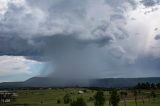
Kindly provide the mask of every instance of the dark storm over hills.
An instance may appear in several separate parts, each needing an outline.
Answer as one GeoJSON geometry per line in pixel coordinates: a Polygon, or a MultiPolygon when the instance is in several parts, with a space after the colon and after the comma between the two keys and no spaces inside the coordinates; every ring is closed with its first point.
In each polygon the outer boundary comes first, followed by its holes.
{"type": "Polygon", "coordinates": [[[44,63],[45,61],[46,65],[42,70],[40,77],[44,75],[52,79],[56,79],[57,83],[64,82],[64,84],[69,84],[66,82],[74,83],[74,81],[80,83],[84,80],[114,77],[112,78],[131,77],[159,77],[160,73],[160,59],[158,45],[160,44],[159,39],[159,27],[157,24],[159,19],[152,20],[155,13],[157,17],[160,16],[157,8],[160,4],[159,0],[93,0],[94,1],[86,0],[67,0],[47,0],[47,2],[43,0],[25,0],[19,4],[13,3],[8,3],[6,10],[0,17],[0,55],[2,56],[6,55],[11,56],[24,56],[26,60],[32,60],[44,63]],[[150,24],[147,23],[149,20],[150,24]]]}

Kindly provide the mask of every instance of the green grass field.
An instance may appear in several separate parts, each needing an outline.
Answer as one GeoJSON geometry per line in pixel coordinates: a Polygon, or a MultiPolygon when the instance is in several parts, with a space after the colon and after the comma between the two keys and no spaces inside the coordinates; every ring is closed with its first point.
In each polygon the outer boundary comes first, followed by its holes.
{"type": "MultiPolygon", "coordinates": [[[[83,93],[85,94],[78,94],[79,89],[80,90],[85,90],[82,88],[66,88],[62,89],[54,89],[36,90],[17,90],[16,92],[18,95],[16,99],[16,101],[11,104],[6,104],[9,106],[69,106],[69,104],[65,104],[63,103],[63,99],[64,95],[68,93],[71,94],[72,100],[74,100],[78,97],[83,97],[87,103],[88,106],[94,106],[94,101],[89,101],[89,98],[94,96],[93,95],[97,92],[94,90],[90,90],[86,89],[87,92],[83,93]],[[61,102],[59,105],[57,102],[57,100],[60,100],[61,102]]],[[[147,96],[150,91],[143,91],[144,93],[144,97],[145,103],[143,104],[141,99],[139,97],[138,102],[138,106],[160,106],[160,91],[158,90],[156,90],[157,96],[155,99],[151,98],[149,100],[148,96],[147,96]]],[[[134,100],[134,98],[131,92],[132,91],[126,91],[128,92],[127,101],[127,106],[136,106],[134,100]]],[[[109,92],[104,90],[106,98],[106,102],[105,106],[108,106],[108,102],[109,92]]],[[[123,104],[122,99],[119,104],[119,106],[123,106],[123,104]]]]}

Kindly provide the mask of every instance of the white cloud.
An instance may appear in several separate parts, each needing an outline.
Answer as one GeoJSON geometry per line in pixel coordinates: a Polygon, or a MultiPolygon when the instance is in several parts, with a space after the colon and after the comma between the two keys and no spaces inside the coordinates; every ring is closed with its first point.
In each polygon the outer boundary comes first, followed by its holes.
{"type": "Polygon", "coordinates": [[[8,8],[8,4],[11,3],[12,3],[18,6],[19,5],[25,4],[23,3],[26,1],[22,0],[0,0],[0,14],[5,14],[5,12],[6,12],[8,8]]]}
{"type": "Polygon", "coordinates": [[[30,65],[28,64],[39,64],[39,62],[31,60],[28,60],[26,59],[22,56],[0,56],[0,76],[16,75],[22,74],[26,74],[31,75],[32,73],[31,69],[30,71],[30,65]]]}
{"type": "Polygon", "coordinates": [[[0,0],[0,14],[4,14],[7,8],[7,6],[8,0],[0,0]]]}

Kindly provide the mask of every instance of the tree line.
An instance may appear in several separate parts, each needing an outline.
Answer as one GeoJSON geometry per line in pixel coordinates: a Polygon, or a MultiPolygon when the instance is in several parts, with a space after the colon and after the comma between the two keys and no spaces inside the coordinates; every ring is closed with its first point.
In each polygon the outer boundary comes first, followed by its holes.
{"type": "Polygon", "coordinates": [[[138,83],[135,87],[135,89],[144,89],[148,90],[153,89],[160,89],[160,83],[154,84],[156,83],[151,83],[148,82],[144,83],[138,83]]]}
{"type": "MultiPolygon", "coordinates": [[[[72,101],[71,96],[70,94],[66,94],[63,99],[63,102],[66,104],[70,104],[70,106],[87,106],[87,104],[85,100],[81,97],[76,99],[77,100],[73,100],[72,101]]],[[[104,93],[104,91],[100,90],[101,91],[97,91],[95,95],[92,97],[94,98],[90,97],[90,100],[94,101],[94,106],[104,106],[106,102],[106,97],[104,93]]],[[[118,105],[120,101],[120,96],[116,89],[113,89],[113,90],[109,92],[109,106],[118,106],[118,105]]],[[[58,105],[60,102],[60,100],[57,100],[58,105]]]]}

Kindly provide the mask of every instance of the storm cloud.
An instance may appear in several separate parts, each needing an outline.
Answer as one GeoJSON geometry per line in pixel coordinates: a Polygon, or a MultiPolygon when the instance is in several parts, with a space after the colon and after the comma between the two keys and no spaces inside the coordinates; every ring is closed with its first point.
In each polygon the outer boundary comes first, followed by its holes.
{"type": "MultiPolygon", "coordinates": [[[[154,55],[150,46],[149,39],[155,40],[154,38],[148,37],[151,32],[151,25],[146,25],[145,19],[141,20],[140,15],[138,15],[139,5],[143,5],[149,8],[159,4],[159,0],[141,0],[143,1],[135,0],[136,1],[130,0],[66,0],[23,0],[19,3],[8,2],[7,6],[0,15],[0,55],[8,55],[23,56],[27,59],[48,63],[44,69],[42,69],[42,74],[47,73],[48,76],[55,78],[79,78],[120,77],[136,77],[153,76],[157,75],[159,67],[159,57],[154,55]],[[136,19],[133,23],[133,18],[136,19]]],[[[145,17],[143,13],[139,13],[141,14],[145,17]]],[[[157,23],[151,21],[151,23],[157,23]]],[[[159,22],[158,18],[156,22],[159,22]]]]}

